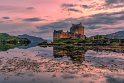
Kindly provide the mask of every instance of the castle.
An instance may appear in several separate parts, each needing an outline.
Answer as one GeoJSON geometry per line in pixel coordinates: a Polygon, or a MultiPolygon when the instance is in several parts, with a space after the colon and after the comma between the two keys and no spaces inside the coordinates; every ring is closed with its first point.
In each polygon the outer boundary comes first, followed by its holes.
{"type": "Polygon", "coordinates": [[[63,30],[57,30],[59,31],[54,30],[53,35],[53,41],[55,41],[59,39],[65,38],[78,39],[85,39],[86,37],[84,34],[84,25],[83,27],[81,23],[79,24],[72,24],[72,27],[70,28],[70,32],[66,31],[68,32],[63,32],[63,30]]]}

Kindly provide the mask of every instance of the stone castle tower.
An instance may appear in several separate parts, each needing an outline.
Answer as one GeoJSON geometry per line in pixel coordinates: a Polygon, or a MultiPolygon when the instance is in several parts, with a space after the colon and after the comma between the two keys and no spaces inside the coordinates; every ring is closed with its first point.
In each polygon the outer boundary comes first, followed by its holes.
{"type": "Polygon", "coordinates": [[[72,27],[70,28],[70,32],[66,31],[68,32],[63,32],[63,30],[57,30],[59,31],[54,30],[53,35],[53,41],[55,41],[59,39],[66,38],[79,39],[85,39],[84,30],[84,25],[83,27],[81,23],[79,24],[72,24],[72,27]]]}
{"type": "Polygon", "coordinates": [[[83,27],[81,23],[79,24],[72,24],[72,28],[71,26],[70,31],[71,32],[75,34],[79,34],[84,35],[84,25],[83,27]]]}

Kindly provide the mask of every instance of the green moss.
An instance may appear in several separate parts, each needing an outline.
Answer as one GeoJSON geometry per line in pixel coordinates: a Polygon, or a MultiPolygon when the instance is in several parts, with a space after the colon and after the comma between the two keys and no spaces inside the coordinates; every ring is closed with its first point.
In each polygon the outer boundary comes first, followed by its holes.
{"type": "Polygon", "coordinates": [[[86,43],[92,43],[92,40],[84,39],[86,40],[78,39],[72,39],[66,38],[68,39],[60,39],[52,43],[55,44],[73,44],[86,43]]]}
{"type": "Polygon", "coordinates": [[[117,45],[118,47],[119,43],[120,42],[113,42],[110,44],[116,46],[117,45]]]}

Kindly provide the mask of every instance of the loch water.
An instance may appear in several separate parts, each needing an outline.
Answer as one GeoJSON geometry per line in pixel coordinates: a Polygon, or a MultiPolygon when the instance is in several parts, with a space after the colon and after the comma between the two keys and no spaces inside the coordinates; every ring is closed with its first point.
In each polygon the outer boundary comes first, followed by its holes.
{"type": "Polygon", "coordinates": [[[3,47],[0,48],[0,83],[124,83],[124,53],[118,52],[106,51],[102,50],[90,50],[79,47],[63,47],[59,46],[53,47],[44,47],[34,46],[36,47],[22,48],[24,47],[6,48],[6,49],[3,47]]]}

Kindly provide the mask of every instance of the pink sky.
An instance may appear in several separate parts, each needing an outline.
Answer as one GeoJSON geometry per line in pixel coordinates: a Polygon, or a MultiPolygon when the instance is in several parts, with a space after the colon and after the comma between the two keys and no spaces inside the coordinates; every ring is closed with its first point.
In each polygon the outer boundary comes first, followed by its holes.
{"type": "Polygon", "coordinates": [[[56,25],[55,23],[59,22],[63,24],[64,25],[62,27],[58,26],[58,29],[62,29],[67,30],[70,28],[65,25],[62,23],[65,23],[69,25],[71,25],[71,21],[72,23],[76,23],[80,21],[86,26],[86,32],[85,32],[87,36],[93,35],[100,32],[101,34],[105,34],[110,33],[121,30],[124,30],[123,28],[124,24],[124,14],[124,0],[0,0],[0,32],[5,32],[10,33],[14,35],[23,34],[28,34],[37,36],[41,37],[45,37],[47,39],[51,39],[52,35],[52,31],[55,29],[50,27],[44,28],[48,25],[52,25],[50,24],[52,23],[56,25]],[[101,27],[99,28],[95,28],[96,26],[101,27]],[[69,19],[67,18],[71,18],[71,20],[69,19]],[[37,26],[39,27],[41,28],[37,28],[37,26]],[[112,24],[112,28],[111,26],[112,24]]]}

